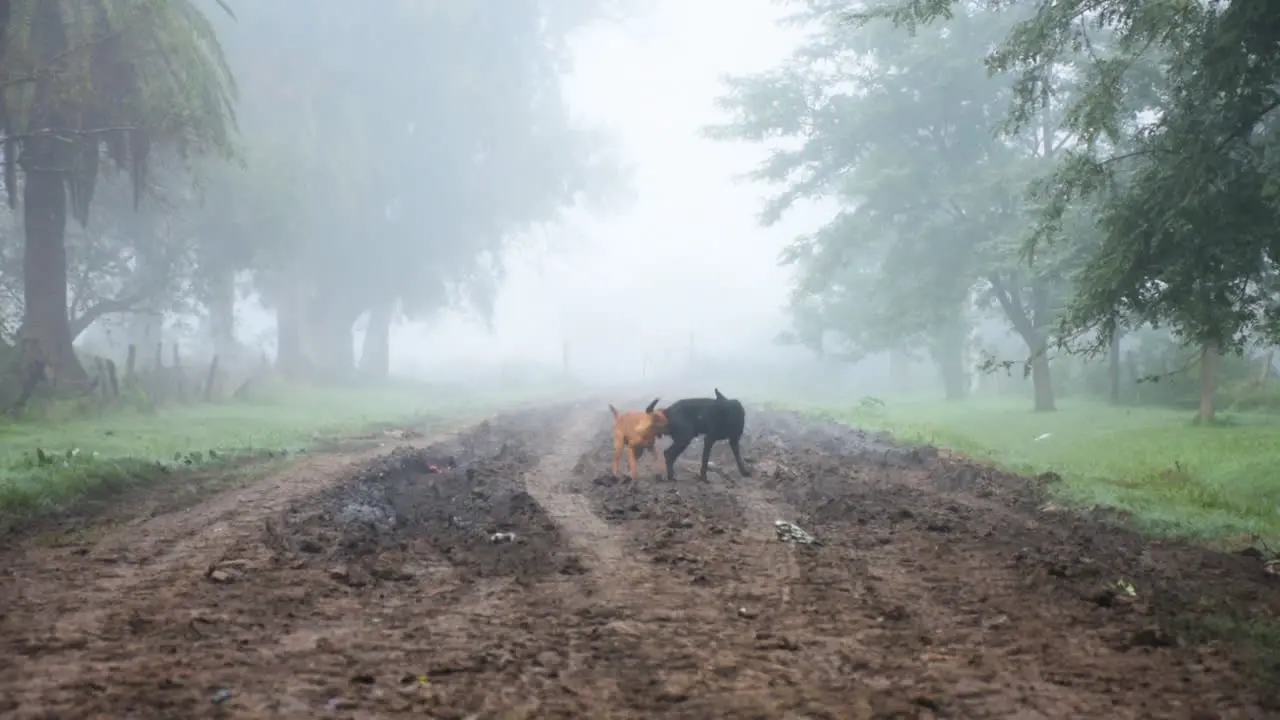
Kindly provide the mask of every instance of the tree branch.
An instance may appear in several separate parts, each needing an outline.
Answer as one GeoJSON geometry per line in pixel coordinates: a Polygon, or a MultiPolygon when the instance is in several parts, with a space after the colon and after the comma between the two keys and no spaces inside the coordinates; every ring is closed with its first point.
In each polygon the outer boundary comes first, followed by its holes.
{"type": "Polygon", "coordinates": [[[64,60],[71,56],[114,38],[119,38],[122,34],[121,29],[98,36],[87,41],[68,48],[52,56],[47,63],[45,68],[37,70],[0,81],[0,92],[21,85],[38,82],[48,76],[56,73],[58,65],[64,60]]]}
{"type": "Polygon", "coordinates": [[[998,301],[1014,329],[1029,342],[1034,333],[1034,327],[1024,308],[1019,295],[1020,291],[1013,287],[1013,283],[1006,283],[999,273],[990,273],[987,278],[992,286],[993,293],[998,301]]]}
{"type": "Polygon", "coordinates": [[[145,299],[143,295],[134,294],[102,300],[90,306],[80,315],[70,320],[71,333],[73,340],[81,334],[100,318],[108,314],[128,312],[136,309],[137,305],[145,299]]]}

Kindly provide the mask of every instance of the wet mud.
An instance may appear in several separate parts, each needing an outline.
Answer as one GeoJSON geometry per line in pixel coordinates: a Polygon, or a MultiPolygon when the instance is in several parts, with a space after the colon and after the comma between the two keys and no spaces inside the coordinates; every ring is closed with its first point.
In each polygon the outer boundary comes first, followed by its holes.
{"type": "Polygon", "coordinates": [[[401,446],[338,460],[315,458],[248,487],[55,548],[25,542],[5,550],[0,648],[11,667],[0,673],[0,714],[17,718],[135,717],[744,718],[1259,718],[1280,716],[1280,667],[1253,643],[1280,611],[1280,585],[1254,558],[1147,539],[1046,502],[1042,480],[1016,477],[929,449],[900,449],[883,437],[792,414],[750,410],[743,449],[753,477],[740,477],[727,447],[716,447],[708,481],[696,479],[700,440],[679,461],[675,483],[661,478],[652,457],[642,457],[639,481],[613,477],[608,411],[596,405],[531,409],[498,417],[446,437],[405,438],[401,446]]]}

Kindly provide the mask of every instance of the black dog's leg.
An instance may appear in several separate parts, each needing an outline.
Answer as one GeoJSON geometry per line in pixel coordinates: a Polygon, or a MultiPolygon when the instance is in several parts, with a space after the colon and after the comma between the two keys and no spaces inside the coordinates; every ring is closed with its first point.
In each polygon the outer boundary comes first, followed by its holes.
{"type": "Polygon", "coordinates": [[[741,456],[739,444],[740,442],[740,437],[730,437],[729,443],[739,471],[742,477],[751,477],[751,473],[745,464],[741,456]]]}
{"type": "Polygon", "coordinates": [[[664,452],[666,463],[668,481],[674,481],[674,463],[684,451],[692,441],[693,437],[684,435],[673,435],[673,443],[664,452]]]}
{"type": "Polygon", "coordinates": [[[708,466],[713,445],[717,441],[708,435],[704,438],[699,479],[705,481],[707,477],[708,466]]]}

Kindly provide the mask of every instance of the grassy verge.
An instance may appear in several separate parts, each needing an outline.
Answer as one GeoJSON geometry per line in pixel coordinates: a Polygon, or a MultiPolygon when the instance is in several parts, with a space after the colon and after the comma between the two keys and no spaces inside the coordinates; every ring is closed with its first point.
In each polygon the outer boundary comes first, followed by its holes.
{"type": "Polygon", "coordinates": [[[285,455],[336,435],[404,422],[452,422],[479,416],[524,397],[480,395],[462,389],[405,383],[373,387],[325,389],[278,386],[266,388],[252,401],[177,407],[149,414],[121,411],[98,417],[55,422],[0,423],[0,527],[66,508],[89,495],[108,493],[171,477],[177,472],[214,469],[257,459],[285,455]]]}
{"type": "Polygon", "coordinates": [[[1119,408],[1078,400],[1061,401],[1058,413],[1038,414],[1029,411],[1024,401],[974,398],[960,404],[887,399],[883,406],[872,403],[837,408],[812,406],[807,408],[851,425],[888,432],[904,442],[933,444],[1022,473],[1055,472],[1065,480],[1053,488],[1063,501],[1082,506],[1125,510],[1145,532],[1213,541],[1257,533],[1276,548],[1280,531],[1280,417],[1263,415],[1233,415],[1221,426],[1195,427],[1188,412],[1149,408],[1119,408]]]}

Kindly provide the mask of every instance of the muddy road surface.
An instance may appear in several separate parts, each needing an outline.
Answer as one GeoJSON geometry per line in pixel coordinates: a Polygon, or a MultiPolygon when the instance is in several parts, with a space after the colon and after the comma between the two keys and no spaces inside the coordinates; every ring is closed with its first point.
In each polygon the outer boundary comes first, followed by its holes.
{"type": "Polygon", "coordinates": [[[266,478],[184,505],[130,501],[107,521],[49,540],[49,533],[13,538],[0,555],[0,716],[8,718],[285,718],[409,716],[447,718],[1280,718],[1280,666],[1240,638],[1280,612],[1280,586],[1256,558],[1150,541],[1045,504],[1033,482],[927,450],[905,451],[858,431],[784,414],[752,411],[743,448],[755,475],[739,477],[726,448],[717,447],[708,481],[696,480],[697,444],[681,459],[676,483],[657,478],[654,457],[643,457],[640,482],[612,479],[608,410],[601,403],[531,410],[499,416],[451,435],[398,441],[399,447],[311,455],[266,478]],[[777,520],[793,523],[818,541],[777,532],[777,520]]]}

